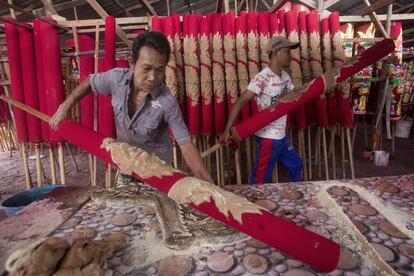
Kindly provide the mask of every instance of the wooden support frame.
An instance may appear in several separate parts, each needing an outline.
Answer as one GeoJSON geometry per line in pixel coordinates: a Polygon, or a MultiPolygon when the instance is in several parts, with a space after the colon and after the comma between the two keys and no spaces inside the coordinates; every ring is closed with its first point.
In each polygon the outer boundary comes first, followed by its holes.
{"type": "Polygon", "coordinates": [[[340,1],[341,0],[329,0],[325,1],[324,5],[325,9],[326,9],[334,5],[340,1]]]}
{"type": "Polygon", "coordinates": [[[317,3],[313,0],[299,0],[300,3],[304,4],[309,7],[313,9],[317,9],[317,3]]]}
{"type": "MultiPolygon", "coordinates": [[[[100,5],[96,0],[87,0],[88,2],[91,6],[103,19],[107,16],[109,16],[108,14],[100,5]]],[[[130,48],[132,47],[132,43],[128,38],[124,31],[116,24],[115,26],[116,28],[116,33],[126,45],[130,48]]]]}
{"type": "MultiPolygon", "coordinates": [[[[368,17],[366,16],[362,16],[352,15],[350,16],[340,16],[340,23],[345,22],[349,23],[358,22],[369,22],[372,20],[368,17]]],[[[414,20],[414,13],[407,13],[403,14],[393,14],[391,17],[391,21],[393,21],[414,20]]],[[[380,21],[384,21],[387,19],[387,15],[383,14],[385,15],[377,15],[380,21]]]]}
{"type": "Polygon", "coordinates": [[[366,15],[372,12],[378,11],[377,10],[387,6],[391,4],[392,4],[398,0],[380,0],[376,2],[371,4],[372,5],[368,6],[358,13],[355,14],[358,15],[366,15]]]}
{"type": "MultiPolygon", "coordinates": [[[[389,36],[386,31],[379,18],[376,13],[377,12],[372,11],[368,13],[372,21],[376,24],[380,31],[382,35],[386,38],[390,37],[389,36]]],[[[372,6],[368,0],[363,0],[363,1],[367,6],[368,8],[372,6]]]]}
{"type": "Polygon", "coordinates": [[[138,0],[149,15],[154,16],[158,16],[156,12],[149,2],[146,0],[138,0]]]}
{"type": "Polygon", "coordinates": [[[216,13],[220,13],[222,9],[223,4],[223,0],[217,0],[216,5],[216,10],[215,8],[216,13]]]}

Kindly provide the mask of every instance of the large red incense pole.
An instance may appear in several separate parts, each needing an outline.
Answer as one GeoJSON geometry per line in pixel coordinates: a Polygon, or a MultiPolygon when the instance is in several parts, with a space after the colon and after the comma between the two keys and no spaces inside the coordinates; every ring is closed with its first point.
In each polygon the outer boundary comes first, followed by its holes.
{"type": "MultiPolygon", "coordinates": [[[[43,72],[43,66],[42,51],[43,51],[41,43],[41,34],[40,29],[39,20],[34,20],[33,24],[34,32],[35,53],[36,57],[36,72],[37,76],[38,94],[39,103],[40,111],[47,114],[47,102],[45,92],[45,86],[43,72]]],[[[41,123],[42,137],[45,141],[49,140],[49,127],[46,122],[42,121],[41,123]]]]}
{"type": "Polygon", "coordinates": [[[199,44],[198,40],[199,26],[201,15],[199,14],[186,14],[184,17],[183,27],[184,39],[184,64],[186,83],[187,106],[188,116],[188,125],[189,131],[192,136],[197,136],[200,131],[200,115],[201,111],[200,100],[200,86],[199,69],[200,65],[199,60],[199,44]]]}
{"type": "MultiPolygon", "coordinates": [[[[257,22],[259,14],[258,12],[249,12],[246,16],[246,22],[248,53],[248,61],[249,77],[251,81],[260,71],[260,65],[259,56],[260,58],[259,44],[257,27],[258,23],[257,22]]],[[[250,103],[250,109],[252,115],[258,112],[257,102],[256,102],[255,97],[250,103]]]]}
{"type": "Polygon", "coordinates": [[[234,13],[230,12],[223,16],[223,30],[224,38],[223,36],[224,53],[224,57],[226,81],[227,110],[230,113],[232,106],[236,101],[238,97],[237,71],[236,65],[235,40],[235,26],[234,22],[235,18],[234,13]]]}
{"type": "MultiPolygon", "coordinates": [[[[20,102],[25,102],[24,93],[22,69],[20,51],[19,33],[17,28],[15,25],[6,22],[5,25],[6,41],[9,65],[10,69],[11,93],[11,97],[16,100],[20,102]]],[[[27,122],[26,113],[18,109],[14,111],[15,118],[17,137],[18,142],[27,142],[29,138],[27,128],[27,122]]]]}
{"type": "Polygon", "coordinates": [[[266,50],[269,39],[270,39],[269,12],[262,12],[258,17],[258,27],[259,35],[260,57],[260,61],[261,69],[265,69],[264,68],[269,66],[270,64],[268,54],[266,50]]]}
{"type": "MultiPolygon", "coordinates": [[[[302,105],[318,96],[330,87],[326,85],[323,76],[319,76],[311,82],[302,90],[297,95],[297,97],[290,97],[276,105],[268,108],[240,123],[234,127],[241,139],[246,138],[265,126],[296,108],[297,106],[302,105]]],[[[344,66],[339,70],[339,74],[336,77],[336,83],[340,83],[367,66],[379,60],[396,49],[393,41],[389,39],[385,39],[374,46],[366,50],[358,56],[358,59],[353,64],[344,66]]]]}
{"type": "MultiPolygon", "coordinates": [[[[353,125],[352,117],[352,113],[349,100],[349,83],[346,79],[345,81],[339,84],[336,89],[336,96],[337,100],[336,104],[337,108],[337,117],[340,122],[343,126],[349,127],[353,125]]],[[[345,60],[345,56],[343,48],[343,43],[340,31],[339,12],[332,12],[329,18],[330,28],[330,32],[332,40],[333,61],[336,67],[342,65],[345,60]]]]}
{"type": "MultiPolygon", "coordinates": [[[[98,131],[104,135],[111,137],[116,137],[116,133],[115,126],[113,110],[111,102],[111,96],[106,96],[100,95],[98,99],[99,103],[98,116],[99,116],[98,123],[98,131]]],[[[104,49],[104,71],[107,71],[115,67],[115,18],[111,16],[107,16],[105,19],[105,33],[104,42],[105,40],[104,49]]]]}
{"type": "MultiPolygon", "coordinates": [[[[338,244],[324,237],[294,224],[263,210],[258,213],[243,213],[241,217],[241,222],[237,221],[230,213],[223,214],[216,206],[214,199],[209,200],[198,205],[192,204],[188,204],[193,208],[210,216],[273,247],[292,257],[300,260],[318,270],[322,272],[328,272],[334,270],[339,260],[340,248],[338,244]]],[[[59,125],[58,133],[63,137],[75,145],[95,155],[106,162],[111,163],[116,166],[108,152],[104,150],[101,146],[105,137],[101,134],[71,121],[64,121],[59,125]]],[[[154,176],[145,178],[133,173],[134,177],[144,182],[165,193],[169,192],[176,182],[189,176],[181,171],[176,171],[170,176],[166,175],[158,177],[154,176]]],[[[43,114],[37,114],[47,120],[50,119],[43,114]]]]}
{"type": "Polygon", "coordinates": [[[207,135],[211,135],[213,132],[213,122],[214,117],[213,112],[213,98],[212,75],[211,41],[211,21],[212,17],[210,13],[210,15],[205,16],[201,19],[200,28],[200,70],[201,92],[201,96],[202,124],[201,126],[202,134],[207,135]]]}
{"type": "MultiPolygon", "coordinates": [[[[24,95],[25,103],[35,109],[39,109],[39,99],[37,95],[37,85],[36,64],[33,35],[33,32],[27,28],[22,27],[18,27],[19,34],[20,40],[20,51],[22,74],[24,77],[23,85],[24,89],[24,95]]],[[[41,142],[42,138],[42,134],[41,129],[40,120],[33,115],[27,114],[27,122],[28,138],[31,143],[37,143],[41,142]]],[[[24,24],[25,26],[30,27],[30,24],[24,24]]]]}
{"type": "MultiPolygon", "coordinates": [[[[54,114],[59,106],[65,99],[62,71],[60,44],[58,29],[52,25],[40,20],[38,21],[39,26],[42,49],[43,79],[45,86],[45,94],[47,102],[47,111],[50,116],[54,114]]],[[[65,184],[65,176],[62,143],[63,142],[56,132],[50,129],[50,142],[58,142],[58,151],[60,167],[60,175],[61,183],[65,184]]],[[[56,21],[52,19],[45,19],[51,22],[56,24],[56,21]]]]}
{"type": "Polygon", "coordinates": [[[213,15],[212,20],[212,54],[213,76],[214,102],[214,119],[215,131],[216,135],[220,135],[224,131],[226,120],[226,113],[225,90],[224,60],[223,51],[223,44],[222,19],[223,15],[219,13],[213,15]]]}
{"type": "MultiPolygon", "coordinates": [[[[24,91],[24,96],[26,104],[36,109],[39,109],[39,103],[37,81],[35,52],[33,31],[27,28],[22,27],[18,27],[20,42],[20,51],[22,71],[22,75],[25,78],[23,83],[24,91]]],[[[42,140],[42,133],[40,120],[31,114],[27,114],[27,126],[29,142],[34,143],[36,161],[37,183],[39,187],[43,184],[43,175],[41,166],[40,151],[40,143],[42,140]]],[[[27,27],[32,27],[28,24],[22,23],[27,27]]]]}
{"type": "MultiPolygon", "coordinates": [[[[246,15],[239,15],[235,20],[236,44],[236,51],[237,69],[239,88],[240,93],[243,93],[249,82],[248,64],[246,51],[247,47],[246,19],[246,15]]],[[[244,119],[250,117],[250,105],[246,104],[242,107],[241,114],[241,118],[244,119]]]]}
{"type": "MultiPolygon", "coordinates": [[[[91,93],[81,99],[80,103],[81,117],[80,121],[82,125],[91,129],[94,129],[94,95],[91,93]]],[[[94,69],[95,59],[91,53],[90,55],[81,55],[79,58],[79,81],[81,82],[85,79],[89,77],[90,74],[94,73],[94,69]]],[[[78,34],[79,52],[89,51],[93,51],[95,48],[95,42],[94,38],[89,35],[85,34],[78,34]]]]}

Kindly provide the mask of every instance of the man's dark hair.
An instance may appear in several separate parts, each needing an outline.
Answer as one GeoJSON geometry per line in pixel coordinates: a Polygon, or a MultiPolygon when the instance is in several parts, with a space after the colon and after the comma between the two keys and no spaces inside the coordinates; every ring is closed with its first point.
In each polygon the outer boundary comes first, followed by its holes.
{"type": "Polygon", "coordinates": [[[134,63],[138,60],[140,50],[143,46],[147,46],[152,48],[161,54],[166,56],[168,62],[170,55],[171,50],[170,45],[166,37],[163,33],[155,31],[151,31],[149,32],[145,32],[138,35],[135,39],[132,46],[132,62],[134,63]]]}

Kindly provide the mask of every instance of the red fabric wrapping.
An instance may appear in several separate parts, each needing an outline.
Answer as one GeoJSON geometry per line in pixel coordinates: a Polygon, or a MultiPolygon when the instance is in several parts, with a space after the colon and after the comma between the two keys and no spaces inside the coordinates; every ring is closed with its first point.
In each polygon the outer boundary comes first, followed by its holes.
{"type": "MultiPolygon", "coordinates": [[[[239,89],[240,94],[244,93],[245,90],[249,82],[249,78],[247,56],[246,50],[247,48],[247,40],[246,19],[246,15],[239,15],[235,20],[236,44],[236,49],[237,69],[239,89]]],[[[242,121],[250,116],[250,104],[245,104],[242,108],[240,114],[242,121]]]]}
{"type": "MultiPolygon", "coordinates": [[[[259,46],[257,26],[257,19],[260,13],[256,12],[251,12],[246,14],[246,20],[247,40],[248,50],[248,61],[249,77],[251,81],[260,71],[259,54],[259,46]]],[[[258,112],[257,102],[256,102],[255,97],[250,103],[250,109],[252,115],[258,112]]]]}
{"type": "MultiPolygon", "coordinates": [[[[39,101],[40,111],[47,114],[47,103],[45,91],[45,86],[43,72],[43,64],[42,53],[43,49],[41,42],[41,34],[40,29],[39,20],[34,20],[33,24],[34,32],[35,53],[36,55],[36,69],[38,89],[38,97],[39,101]]],[[[50,136],[49,129],[49,125],[45,122],[41,120],[41,124],[42,136],[43,140],[49,140],[50,136]]]]}
{"type": "MultiPolygon", "coordinates": [[[[308,40],[307,24],[306,20],[307,12],[300,12],[298,22],[299,20],[299,34],[300,38],[301,58],[301,65],[303,80],[304,84],[308,83],[312,78],[311,76],[312,74],[309,61],[309,54],[308,47],[309,49],[308,40]]],[[[313,123],[315,119],[314,118],[313,107],[312,102],[307,102],[304,107],[305,109],[306,119],[308,124],[313,123]]]]}
{"type": "Polygon", "coordinates": [[[117,59],[116,62],[116,67],[121,68],[128,68],[130,67],[129,63],[127,59],[117,59]]]}
{"type": "Polygon", "coordinates": [[[200,29],[200,69],[201,89],[202,103],[201,101],[202,119],[201,132],[205,135],[212,135],[214,128],[213,122],[214,118],[213,109],[213,99],[212,74],[212,65],[210,40],[211,28],[211,21],[212,17],[208,15],[201,18],[200,29]]]}
{"type": "MultiPolygon", "coordinates": [[[[236,65],[235,30],[235,18],[234,13],[230,12],[223,16],[223,30],[224,38],[223,36],[224,56],[225,72],[226,86],[226,90],[227,110],[229,114],[231,112],[232,106],[236,101],[239,95],[238,88],[237,69],[236,65]]],[[[238,123],[238,118],[236,120],[238,123]]]]}
{"type": "MultiPolygon", "coordinates": [[[[9,64],[10,70],[11,92],[11,98],[23,103],[25,102],[24,93],[23,83],[22,66],[20,52],[19,34],[16,26],[10,23],[5,22],[6,41],[9,64]]],[[[14,111],[16,127],[17,137],[18,142],[27,142],[28,140],[27,120],[26,113],[16,108],[14,111]]]]}
{"type": "MultiPolygon", "coordinates": [[[[290,11],[286,13],[285,20],[287,38],[292,42],[299,42],[299,36],[298,15],[296,11],[290,11]]],[[[300,49],[296,48],[291,50],[291,57],[290,68],[292,81],[295,87],[298,88],[302,86],[302,76],[300,64],[300,49]]],[[[294,116],[295,123],[298,129],[302,130],[306,128],[306,116],[305,112],[304,105],[302,105],[297,107],[294,111],[292,115],[294,116]]]]}
{"type": "MultiPolygon", "coordinates": [[[[104,135],[108,137],[116,137],[116,130],[112,105],[110,96],[98,95],[98,131],[104,135]]],[[[116,24],[115,22],[115,18],[111,16],[107,16],[105,19],[105,25],[104,48],[104,70],[105,72],[115,67],[116,62],[115,59],[116,55],[115,50],[115,42],[116,38],[115,29],[116,24]]]]}
{"type": "MultiPolygon", "coordinates": [[[[302,91],[298,97],[288,102],[279,102],[276,106],[272,106],[247,119],[235,126],[235,129],[240,137],[242,139],[246,138],[275,120],[286,114],[294,109],[298,106],[303,104],[311,100],[319,95],[324,91],[325,85],[322,76],[320,76],[315,79],[302,91]]],[[[340,83],[360,70],[382,58],[395,49],[395,43],[390,39],[385,39],[374,46],[364,51],[354,63],[341,68],[339,74],[336,78],[336,83],[340,83]]]]}
{"type": "MultiPolygon", "coordinates": [[[[80,104],[81,119],[80,121],[82,125],[94,130],[94,95],[91,93],[81,99],[80,104]]],[[[94,69],[95,59],[91,53],[90,55],[81,55],[79,58],[79,81],[81,82],[85,79],[89,77],[90,74],[94,73],[94,69]]],[[[89,35],[85,34],[78,34],[79,51],[95,51],[95,42],[94,38],[89,35]]],[[[102,123],[100,117],[98,120],[98,125],[102,123]]],[[[103,105],[100,101],[99,106],[103,105]]],[[[99,114],[103,113],[101,110],[99,114]]]]}
{"type": "Polygon", "coordinates": [[[271,37],[279,35],[279,19],[277,14],[275,13],[270,13],[269,16],[269,21],[270,35],[271,37]]]}
{"type": "Polygon", "coordinates": [[[214,104],[214,112],[215,132],[218,136],[224,131],[225,127],[227,114],[226,110],[225,93],[225,86],[224,63],[223,48],[222,25],[222,14],[214,14],[212,20],[212,58],[213,72],[214,104]]]}
{"type": "MultiPolygon", "coordinates": [[[[39,109],[39,104],[37,83],[36,66],[34,43],[33,36],[33,32],[26,28],[22,27],[18,27],[19,34],[20,40],[20,51],[22,74],[24,77],[23,85],[24,89],[24,98],[27,105],[33,107],[31,108],[39,109]]],[[[27,113],[27,125],[28,137],[29,141],[33,143],[39,143],[42,139],[42,134],[40,120],[36,117],[27,113]]],[[[31,27],[29,24],[21,23],[26,26],[31,27]]]]}
{"type": "MultiPolygon", "coordinates": [[[[351,107],[349,101],[349,85],[348,81],[344,81],[336,87],[337,120],[344,126],[349,127],[353,125],[351,107]]],[[[333,60],[335,65],[340,66],[344,61],[345,57],[344,53],[342,40],[341,35],[339,29],[340,28],[339,13],[337,12],[332,12],[329,18],[330,28],[330,33],[332,38],[332,42],[333,60]]]]}
{"type": "Polygon", "coordinates": [[[260,56],[260,64],[262,69],[269,66],[270,64],[269,58],[266,50],[269,39],[270,39],[269,12],[262,12],[258,17],[258,28],[259,34],[260,56]]]}
{"type": "Polygon", "coordinates": [[[185,93],[184,74],[184,70],[183,53],[182,48],[181,31],[180,16],[177,14],[170,15],[173,19],[174,28],[175,32],[174,39],[174,52],[177,70],[176,72],[177,84],[177,99],[179,106],[180,104],[181,111],[184,117],[186,117],[186,98],[185,93]]]}
{"type": "Polygon", "coordinates": [[[200,132],[201,111],[200,98],[200,83],[199,72],[200,68],[199,59],[199,45],[198,40],[199,26],[201,15],[199,14],[186,14],[183,19],[184,43],[183,42],[184,50],[184,65],[186,82],[185,82],[187,99],[188,127],[189,131],[192,136],[197,136],[200,132]]]}
{"type": "MultiPolygon", "coordinates": [[[[63,82],[60,45],[58,29],[55,27],[43,21],[39,21],[41,36],[41,44],[43,48],[42,63],[43,61],[43,72],[45,87],[45,93],[47,101],[47,107],[48,115],[51,116],[55,113],[58,107],[64,100],[65,96],[63,82]]],[[[59,142],[61,141],[60,137],[56,133],[56,132],[50,129],[50,138],[51,142],[59,142]]],[[[52,19],[46,19],[52,22],[56,24],[56,21],[52,19]]]]}
{"type": "Polygon", "coordinates": [[[279,35],[285,37],[286,37],[285,21],[285,17],[286,11],[283,9],[282,9],[277,12],[277,13],[279,20],[279,35]]]}
{"type": "MultiPolygon", "coordinates": [[[[323,18],[321,21],[321,26],[322,48],[322,55],[323,59],[324,71],[332,70],[333,66],[333,60],[331,43],[331,39],[329,22],[329,18],[323,18]]],[[[334,88],[327,92],[327,96],[326,100],[327,104],[328,124],[331,125],[335,125],[337,121],[336,114],[336,101],[335,88],[334,88]]]]}
{"type": "MultiPolygon", "coordinates": [[[[322,66],[322,61],[320,49],[320,39],[319,30],[318,15],[317,11],[313,11],[307,14],[307,27],[309,38],[310,65],[312,69],[312,74],[314,78],[317,77],[323,73],[322,66]]],[[[322,93],[319,98],[315,99],[314,104],[314,110],[316,113],[317,122],[319,127],[326,127],[328,124],[328,119],[326,102],[326,98],[324,93],[322,93]]]]}

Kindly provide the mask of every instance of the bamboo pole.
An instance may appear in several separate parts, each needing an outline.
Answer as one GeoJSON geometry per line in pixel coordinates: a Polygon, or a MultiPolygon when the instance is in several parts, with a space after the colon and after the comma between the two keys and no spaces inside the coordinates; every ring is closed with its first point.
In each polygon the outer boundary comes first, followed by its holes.
{"type": "Polygon", "coordinates": [[[330,149],[332,161],[332,179],[336,180],[336,154],[335,143],[336,129],[336,125],[334,125],[333,127],[332,125],[331,138],[330,149]]]}
{"type": "Polygon", "coordinates": [[[24,172],[25,176],[26,188],[28,189],[32,188],[32,184],[29,167],[28,164],[26,149],[25,143],[23,141],[21,144],[21,155],[23,163],[24,172]]]}
{"type": "Polygon", "coordinates": [[[344,180],[346,177],[345,159],[345,132],[344,127],[341,127],[341,146],[342,168],[342,174],[344,180]]]}
{"type": "Polygon", "coordinates": [[[324,158],[325,172],[325,176],[326,180],[329,180],[329,174],[328,163],[327,150],[326,133],[326,128],[322,128],[322,136],[323,150],[324,158]]]}
{"type": "Polygon", "coordinates": [[[53,185],[57,184],[55,168],[55,162],[53,150],[53,143],[49,143],[49,156],[50,162],[51,176],[51,180],[53,185]]]}
{"type": "Polygon", "coordinates": [[[308,143],[308,155],[309,173],[309,180],[312,180],[312,157],[311,136],[311,129],[310,124],[307,129],[308,143]]]}
{"type": "Polygon", "coordinates": [[[351,170],[351,173],[352,179],[355,179],[355,172],[354,168],[353,155],[352,144],[350,130],[351,129],[347,128],[346,129],[347,140],[348,144],[349,158],[351,170]]]}
{"type": "Polygon", "coordinates": [[[36,164],[37,182],[37,186],[40,187],[43,185],[43,177],[41,165],[40,152],[40,147],[39,143],[35,143],[35,148],[36,164]]]}
{"type": "Polygon", "coordinates": [[[62,142],[58,142],[58,154],[59,162],[60,176],[61,184],[64,185],[65,185],[66,181],[65,175],[64,160],[63,151],[62,142]]]}

